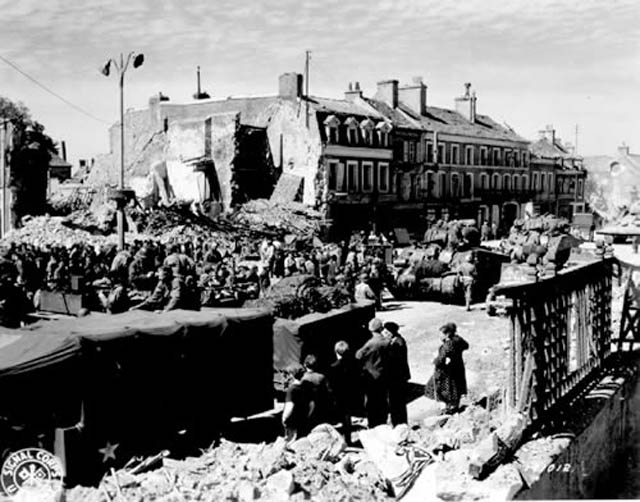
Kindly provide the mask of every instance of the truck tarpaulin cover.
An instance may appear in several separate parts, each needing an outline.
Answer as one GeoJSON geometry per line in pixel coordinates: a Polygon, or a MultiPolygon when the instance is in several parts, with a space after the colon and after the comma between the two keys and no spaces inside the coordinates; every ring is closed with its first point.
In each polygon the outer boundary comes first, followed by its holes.
{"type": "Polygon", "coordinates": [[[276,388],[282,391],[284,386],[282,372],[292,364],[302,362],[306,355],[312,353],[318,357],[321,366],[326,367],[334,361],[334,346],[337,341],[346,340],[354,351],[367,340],[367,322],[375,316],[374,302],[360,302],[332,310],[326,313],[313,313],[294,320],[277,319],[273,327],[273,363],[276,388]]]}
{"type": "Polygon", "coordinates": [[[272,317],[267,311],[256,309],[204,309],[200,312],[179,310],[160,314],[136,311],[115,315],[93,314],[84,318],[37,323],[22,330],[4,330],[0,342],[0,384],[4,390],[0,414],[33,425],[34,417],[47,426],[68,427],[83,419],[87,434],[107,439],[113,436],[126,445],[128,436],[137,446],[156,447],[152,442],[182,428],[201,430],[229,417],[263,411],[272,407],[272,317]]]}

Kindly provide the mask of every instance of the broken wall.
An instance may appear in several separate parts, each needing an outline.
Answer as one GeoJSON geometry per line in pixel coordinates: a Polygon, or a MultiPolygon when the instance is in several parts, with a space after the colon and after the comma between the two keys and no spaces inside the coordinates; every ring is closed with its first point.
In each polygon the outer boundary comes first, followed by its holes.
{"type": "Polygon", "coordinates": [[[234,168],[234,184],[235,190],[232,196],[232,204],[240,204],[255,199],[266,199],[270,197],[279,176],[279,172],[274,165],[266,129],[241,125],[238,138],[239,148],[234,168]]]}
{"type": "Polygon", "coordinates": [[[204,190],[204,175],[200,172],[194,172],[193,167],[185,161],[210,154],[213,161],[216,180],[213,185],[218,185],[212,194],[213,199],[222,202],[222,210],[229,210],[233,200],[234,184],[234,164],[238,153],[239,145],[240,114],[231,112],[211,116],[210,143],[205,138],[205,132],[209,133],[205,120],[175,121],[170,124],[167,133],[168,148],[166,154],[167,173],[169,182],[176,197],[181,200],[201,200],[201,195],[204,190]]]}
{"type": "Polygon", "coordinates": [[[321,170],[321,164],[322,146],[315,112],[311,111],[308,129],[306,125],[304,104],[296,101],[283,101],[278,111],[273,114],[267,128],[267,133],[275,166],[283,172],[298,175],[304,179],[303,196],[303,203],[316,207],[322,198],[321,184],[318,183],[318,175],[321,170]]]}

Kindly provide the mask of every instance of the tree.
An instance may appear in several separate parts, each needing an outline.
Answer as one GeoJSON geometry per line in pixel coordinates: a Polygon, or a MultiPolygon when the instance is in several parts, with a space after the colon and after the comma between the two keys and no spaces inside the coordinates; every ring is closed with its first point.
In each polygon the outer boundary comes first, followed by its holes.
{"type": "Polygon", "coordinates": [[[12,192],[11,209],[13,226],[19,226],[22,217],[29,214],[42,214],[46,207],[46,199],[48,168],[52,153],[58,153],[55,144],[51,138],[44,133],[44,127],[32,118],[27,107],[20,102],[16,103],[6,98],[0,96],[0,118],[10,121],[12,128],[12,137],[11,148],[8,153],[9,167],[9,177],[8,184],[12,192]]]}

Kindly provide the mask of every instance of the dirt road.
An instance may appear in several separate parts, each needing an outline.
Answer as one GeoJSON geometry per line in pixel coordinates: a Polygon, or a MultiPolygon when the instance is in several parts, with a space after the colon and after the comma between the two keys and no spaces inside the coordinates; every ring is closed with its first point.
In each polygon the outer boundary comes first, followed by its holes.
{"type": "Polygon", "coordinates": [[[418,384],[424,384],[433,372],[432,362],[440,345],[439,327],[446,322],[456,322],[459,333],[471,346],[464,354],[469,392],[469,396],[473,399],[501,386],[506,382],[509,324],[508,319],[499,317],[489,317],[481,304],[476,305],[471,312],[466,312],[464,307],[430,302],[412,302],[390,302],[385,304],[386,309],[376,315],[383,321],[394,321],[400,325],[400,331],[407,341],[412,377],[411,381],[418,384]]]}

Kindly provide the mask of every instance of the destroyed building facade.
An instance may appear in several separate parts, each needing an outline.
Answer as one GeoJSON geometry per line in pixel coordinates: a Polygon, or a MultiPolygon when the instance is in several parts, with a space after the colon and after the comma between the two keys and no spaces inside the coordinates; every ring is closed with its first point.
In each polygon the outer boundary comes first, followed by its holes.
{"type": "MultiPolygon", "coordinates": [[[[552,208],[552,200],[565,185],[563,178],[569,158],[562,155],[560,163],[537,156],[537,163],[530,162],[530,143],[507,126],[477,112],[477,94],[465,83],[464,94],[454,100],[453,109],[431,106],[427,99],[427,87],[420,77],[404,87],[395,79],[378,82],[374,97],[366,97],[358,82],[349,84],[342,100],[305,95],[302,75],[288,72],[279,77],[277,96],[199,100],[185,104],[174,104],[162,95],[152,97],[147,110],[129,111],[125,114],[126,181],[141,197],[167,201],[174,198],[209,203],[209,215],[231,210],[234,205],[255,198],[272,196],[275,201],[299,201],[321,210],[337,234],[370,227],[372,222],[385,231],[398,226],[421,230],[429,220],[468,218],[507,230],[514,220],[530,213],[559,210],[561,203],[552,208]]],[[[110,129],[111,153],[98,158],[89,176],[89,183],[115,183],[119,165],[119,123],[110,129]]],[[[572,168],[567,186],[574,196],[584,188],[583,172],[572,168]]],[[[576,199],[566,205],[577,212],[576,199]]]]}
{"type": "MultiPolygon", "coordinates": [[[[228,210],[234,205],[252,199],[269,196],[277,178],[274,170],[266,134],[266,129],[272,105],[277,102],[277,98],[269,98],[214,100],[200,100],[185,104],[175,104],[160,94],[150,98],[148,109],[128,110],[125,115],[125,176],[127,185],[134,189],[139,199],[169,204],[174,198],[206,204],[208,214],[214,215],[228,210]]],[[[110,153],[99,156],[88,175],[87,182],[93,185],[116,184],[118,179],[120,152],[120,124],[116,123],[109,129],[110,153]]]]}
{"type": "Polygon", "coordinates": [[[623,143],[616,151],[609,155],[586,156],[584,160],[584,165],[589,177],[587,185],[587,196],[591,205],[602,215],[610,219],[615,219],[622,207],[630,207],[640,199],[640,155],[631,151],[629,146],[623,143]]]}

